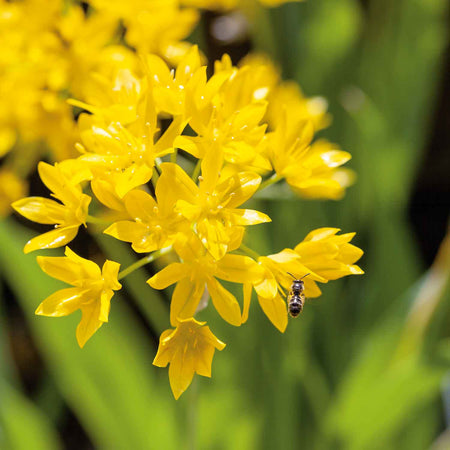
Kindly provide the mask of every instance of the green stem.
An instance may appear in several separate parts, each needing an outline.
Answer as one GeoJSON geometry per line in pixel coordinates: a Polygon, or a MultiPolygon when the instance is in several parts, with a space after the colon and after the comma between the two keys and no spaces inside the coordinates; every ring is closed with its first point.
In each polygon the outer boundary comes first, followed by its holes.
{"type": "Polygon", "coordinates": [[[244,244],[241,243],[240,248],[243,252],[257,261],[260,256],[257,252],[248,247],[244,244]]]}
{"type": "Polygon", "coordinates": [[[172,153],[171,153],[170,157],[170,161],[175,164],[177,163],[177,160],[178,150],[176,147],[172,153]]]}
{"type": "Polygon", "coordinates": [[[162,249],[158,250],[139,260],[132,264],[128,267],[120,272],[119,271],[118,279],[120,280],[141,267],[156,260],[158,258],[172,251],[172,246],[170,246],[162,249]]]}
{"type": "Polygon", "coordinates": [[[187,420],[188,448],[190,450],[197,450],[197,438],[198,416],[198,411],[197,413],[198,405],[198,382],[197,377],[194,377],[188,392],[189,398],[189,402],[187,408],[187,420]]]}
{"type": "Polygon", "coordinates": [[[155,190],[156,188],[156,186],[159,179],[159,174],[157,169],[156,166],[155,166],[153,170],[152,179],[151,177],[151,182],[154,188],[155,190]]]}
{"type": "Polygon", "coordinates": [[[283,179],[283,176],[280,175],[276,173],[274,173],[271,177],[263,181],[260,185],[258,189],[258,192],[264,189],[273,184],[274,184],[283,179]]]}
{"type": "Polygon", "coordinates": [[[86,222],[89,223],[100,225],[110,226],[113,223],[110,221],[105,220],[89,215],[88,215],[86,219],[86,222]]]}
{"type": "Polygon", "coordinates": [[[161,158],[155,158],[155,167],[159,177],[160,173],[161,175],[161,170],[160,166],[162,162],[161,158]]]}
{"type": "Polygon", "coordinates": [[[201,161],[203,161],[199,159],[193,171],[192,176],[192,180],[197,183],[199,174],[200,174],[201,166],[201,161]]]}

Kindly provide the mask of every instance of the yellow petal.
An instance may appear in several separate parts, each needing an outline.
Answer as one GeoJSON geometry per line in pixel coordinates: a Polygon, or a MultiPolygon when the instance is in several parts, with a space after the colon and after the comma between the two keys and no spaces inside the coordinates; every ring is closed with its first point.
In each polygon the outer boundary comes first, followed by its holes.
{"type": "Polygon", "coordinates": [[[247,256],[226,254],[222,259],[217,262],[217,268],[215,274],[218,278],[228,281],[238,283],[253,282],[261,278],[264,272],[264,269],[252,259],[247,256]]]}
{"type": "Polygon", "coordinates": [[[177,282],[187,275],[185,266],[180,263],[171,263],[148,280],[147,281],[148,284],[155,289],[164,289],[168,287],[168,286],[177,282]]]}
{"type": "Polygon", "coordinates": [[[83,266],[73,261],[66,257],[49,257],[37,256],[37,261],[42,270],[47,274],[52,277],[62,281],[68,284],[75,285],[79,281],[86,277],[86,273],[83,266]]]}
{"type": "Polygon", "coordinates": [[[118,221],[113,224],[102,233],[112,236],[117,239],[127,242],[131,242],[133,250],[139,253],[147,252],[151,252],[159,248],[148,226],[139,222],[123,221],[118,221]]]}
{"type": "Polygon", "coordinates": [[[77,234],[79,226],[74,226],[57,228],[48,232],[38,236],[28,241],[24,248],[24,252],[26,254],[39,249],[46,249],[55,248],[63,246],[73,240],[77,234]]]}
{"type": "Polygon", "coordinates": [[[213,303],[220,316],[226,321],[235,326],[240,326],[242,322],[240,307],[235,297],[228,291],[214,278],[209,278],[207,281],[207,286],[213,303]]]}
{"type": "Polygon", "coordinates": [[[178,399],[181,395],[189,386],[192,381],[194,374],[194,361],[192,352],[185,352],[181,349],[177,349],[177,351],[170,363],[169,370],[169,379],[171,388],[175,399],[178,399]]]}
{"type": "Polygon", "coordinates": [[[190,203],[195,204],[196,202],[196,197],[198,193],[198,187],[186,173],[183,169],[176,164],[170,163],[164,163],[160,165],[161,171],[161,175],[158,181],[156,191],[156,195],[159,201],[163,196],[165,201],[171,204],[175,204],[177,200],[182,199],[190,203]]]}
{"type": "Polygon", "coordinates": [[[108,288],[115,290],[121,289],[122,285],[118,281],[118,275],[120,268],[120,264],[114,261],[106,260],[102,268],[102,276],[108,288]]]}
{"type": "Polygon", "coordinates": [[[305,237],[304,241],[314,241],[324,239],[334,235],[340,231],[340,229],[338,228],[322,227],[324,228],[319,228],[312,231],[305,237]]]}
{"type": "Polygon", "coordinates": [[[314,298],[319,297],[322,293],[320,289],[314,280],[310,279],[310,277],[306,277],[304,280],[305,286],[305,292],[306,298],[314,298]]]}
{"type": "Polygon", "coordinates": [[[78,185],[72,184],[69,181],[62,173],[57,164],[54,166],[41,161],[38,165],[38,169],[39,175],[44,184],[52,191],[57,198],[66,204],[77,203],[78,199],[81,194],[81,189],[78,185]]]}
{"type": "Polygon", "coordinates": [[[100,301],[93,301],[88,304],[81,307],[82,313],[82,318],[77,328],[76,333],[76,337],[79,345],[82,349],[85,344],[96,331],[102,326],[104,322],[99,319],[100,315],[101,305],[100,301]]]}
{"type": "Polygon", "coordinates": [[[58,291],[46,298],[38,307],[35,312],[36,315],[40,315],[52,317],[59,317],[69,315],[80,307],[84,300],[84,295],[87,291],[75,287],[73,288],[67,288],[58,291]]]}
{"type": "Polygon", "coordinates": [[[267,215],[258,211],[254,210],[246,209],[234,209],[230,211],[232,220],[235,225],[243,225],[241,226],[253,225],[267,222],[271,222],[271,218],[267,215]]]}
{"type": "Polygon", "coordinates": [[[53,200],[41,197],[28,197],[12,203],[12,206],[18,213],[32,221],[43,224],[60,224],[65,221],[67,208],[63,205],[53,200]]]}
{"type": "Polygon", "coordinates": [[[81,270],[83,274],[82,278],[99,280],[101,277],[101,271],[98,265],[94,262],[90,260],[81,257],[74,252],[68,247],[66,247],[64,253],[69,261],[73,262],[79,265],[81,270]]]}
{"type": "Polygon", "coordinates": [[[242,325],[244,322],[245,324],[248,319],[249,311],[251,300],[253,287],[251,283],[245,283],[243,286],[243,309],[242,314],[241,321],[242,325]]]}
{"type": "Polygon", "coordinates": [[[170,321],[173,326],[176,326],[178,319],[184,319],[193,317],[205,289],[204,283],[198,280],[191,281],[189,278],[182,278],[177,284],[173,292],[170,310],[170,321]]]}
{"type": "Polygon", "coordinates": [[[153,365],[160,367],[166,367],[169,363],[172,357],[173,352],[171,347],[166,342],[175,332],[175,330],[170,329],[163,332],[160,337],[158,350],[156,355],[153,361],[153,365]]]}
{"type": "Polygon", "coordinates": [[[339,200],[345,195],[345,188],[339,184],[339,182],[329,177],[312,177],[301,181],[297,176],[295,177],[286,177],[286,181],[290,186],[294,192],[301,196],[307,198],[318,199],[325,198],[323,199],[339,200]]]}
{"type": "Polygon", "coordinates": [[[361,249],[351,244],[348,244],[343,246],[340,250],[339,259],[348,264],[352,264],[360,259],[364,253],[361,249]]]}
{"type": "Polygon", "coordinates": [[[334,150],[325,152],[320,155],[321,158],[326,165],[333,168],[338,167],[344,164],[349,161],[352,157],[350,153],[343,151],[334,150]]]}
{"type": "Polygon", "coordinates": [[[177,68],[176,73],[176,80],[179,84],[184,85],[186,84],[193,72],[194,72],[201,67],[201,60],[199,51],[197,45],[193,45],[188,52],[183,58],[180,62],[177,68]]]}
{"type": "Polygon", "coordinates": [[[299,255],[297,253],[290,249],[284,249],[284,250],[276,254],[270,255],[266,258],[268,258],[273,261],[282,264],[291,263],[299,259],[299,255]]]}
{"type": "MultiPolygon", "coordinates": [[[[215,349],[214,347],[205,342],[199,342],[197,346],[196,356],[194,359],[194,368],[196,373],[202,376],[211,377],[211,367],[215,349]]],[[[209,328],[208,326],[203,328],[209,328]]]]}
{"type": "Polygon", "coordinates": [[[265,270],[263,279],[255,283],[255,289],[258,295],[265,298],[274,298],[277,294],[278,290],[278,286],[275,278],[269,270],[265,270]]]}
{"type": "Polygon", "coordinates": [[[91,187],[94,194],[97,199],[104,205],[113,210],[118,211],[124,211],[124,204],[115,191],[115,187],[112,183],[105,180],[97,179],[91,180],[91,187]]]}
{"type": "Polygon", "coordinates": [[[228,199],[226,206],[229,208],[235,208],[249,199],[257,190],[261,182],[261,176],[252,172],[241,172],[236,174],[222,182],[217,187],[217,193],[224,199],[228,199]]]}
{"type": "Polygon", "coordinates": [[[208,151],[204,157],[201,163],[201,167],[202,179],[200,186],[200,190],[204,192],[212,192],[215,190],[223,163],[223,152],[221,146],[216,145],[208,151]]]}
{"type": "Polygon", "coordinates": [[[155,216],[154,209],[158,207],[153,197],[146,192],[141,190],[134,190],[129,192],[124,199],[127,210],[130,215],[133,219],[141,219],[145,222],[149,222],[153,220],[155,216]]]}
{"type": "Polygon", "coordinates": [[[186,136],[182,135],[177,137],[174,141],[173,146],[186,152],[199,159],[203,156],[202,152],[199,148],[196,137],[186,136]]]}
{"type": "Polygon", "coordinates": [[[287,307],[287,303],[278,295],[273,298],[265,298],[258,295],[258,299],[261,307],[266,315],[273,324],[279,331],[283,333],[287,326],[288,320],[287,307]]]}
{"type": "Polygon", "coordinates": [[[98,319],[103,322],[108,322],[108,318],[110,310],[110,302],[113,295],[114,294],[112,290],[101,291],[100,302],[100,310],[98,319]]]}
{"type": "Polygon", "coordinates": [[[181,199],[176,202],[175,210],[180,214],[186,219],[191,222],[195,222],[197,218],[201,215],[202,211],[202,207],[199,205],[193,204],[181,199]]]}
{"type": "Polygon", "coordinates": [[[151,179],[153,172],[153,167],[149,167],[148,165],[144,164],[136,165],[138,164],[134,164],[125,170],[124,170],[118,178],[116,186],[116,192],[119,197],[122,198],[130,191],[146,183],[151,179]]]}
{"type": "Polygon", "coordinates": [[[174,117],[171,123],[168,128],[164,133],[158,140],[154,147],[155,157],[161,157],[173,152],[174,150],[174,142],[177,137],[182,133],[187,124],[187,120],[185,120],[183,116],[174,117]]]}
{"type": "Polygon", "coordinates": [[[228,230],[224,226],[221,221],[211,218],[209,219],[205,219],[197,223],[197,231],[202,243],[215,260],[219,260],[224,257],[227,251],[227,245],[229,241],[228,230]]]}

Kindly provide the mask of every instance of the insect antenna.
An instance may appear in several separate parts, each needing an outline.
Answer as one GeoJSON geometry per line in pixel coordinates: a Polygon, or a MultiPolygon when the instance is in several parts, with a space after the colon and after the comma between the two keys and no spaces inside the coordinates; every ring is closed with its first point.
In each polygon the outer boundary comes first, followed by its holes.
{"type": "Polygon", "coordinates": [[[307,276],[311,274],[312,273],[308,273],[299,279],[292,274],[293,273],[287,272],[287,274],[288,274],[295,280],[301,280],[307,276]]]}

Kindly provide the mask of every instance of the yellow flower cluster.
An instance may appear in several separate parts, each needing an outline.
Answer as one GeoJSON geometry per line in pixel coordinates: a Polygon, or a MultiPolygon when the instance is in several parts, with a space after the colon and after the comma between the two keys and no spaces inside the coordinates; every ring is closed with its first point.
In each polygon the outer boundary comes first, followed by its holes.
{"type": "Polygon", "coordinates": [[[119,41],[115,37],[118,23],[112,19],[94,12],[85,14],[81,6],[75,2],[66,2],[59,0],[47,0],[44,6],[41,0],[6,1],[0,0],[0,45],[2,49],[0,57],[0,157],[5,156],[0,172],[0,178],[8,177],[13,182],[2,186],[0,193],[0,215],[7,215],[11,201],[21,197],[26,189],[25,180],[37,161],[45,157],[50,151],[50,160],[63,160],[76,155],[74,145],[78,138],[72,108],[67,103],[68,94],[83,96],[89,85],[86,81],[93,70],[108,72],[125,63],[128,67],[136,57],[130,50],[118,45],[119,41]]]}
{"type": "MultiPolygon", "coordinates": [[[[74,143],[79,140],[78,132],[72,110],[66,101],[68,97],[84,98],[95,96],[102,76],[109,77],[121,67],[131,68],[136,66],[136,57],[134,51],[156,53],[175,66],[188,51],[191,45],[184,40],[192,32],[200,17],[199,8],[223,8],[222,2],[194,2],[179,0],[91,0],[85,3],[75,0],[47,0],[44,8],[41,0],[0,0],[0,110],[0,179],[10,181],[0,185],[0,218],[10,213],[10,202],[23,196],[27,189],[26,178],[34,168],[36,161],[46,159],[60,161],[74,156],[74,143]],[[90,74],[97,71],[100,78],[90,79],[90,74]]],[[[274,6],[285,1],[266,1],[267,5],[274,6]]],[[[236,1],[229,3],[229,7],[238,7],[236,1]]]]}
{"type": "MultiPolygon", "coordinates": [[[[14,210],[37,223],[53,225],[53,229],[30,240],[25,247],[25,252],[64,246],[74,239],[81,225],[104,223],[103,232],[119,240],[129,242],[136,253],[151,253],[154,257],[171,252],[176,260],[147,280],[151,288],[162,289],[175,284],[170,309],[171,328],[161,335],[160,345],[154,364],[160,366],[170,364],[169,377],[174,396],[178,398],[191,382],[194,373],[210,377],[213,352],[225,346],[196,315],[209,298],[220,317],[237,327],[248,319],[252,289],[256,291],[260,306],[272,323],[283,333],[288,321],[286,294],[292,281],[288,272],[305,277],[305,293],[308,298],[320,295],[319,283],[362,272],[355,264],[363,252],[349,243],[355,233],[338,235],[338,229],[324,228],[313,231],[294,248],[270,256],[260,256],[242,244],[245,227],[271,221],[265,213],[242,206],[260,190],[283,178],[300,196],[336,199],[342,195],[347,184],[337,175],[351,155],[324,141],[312,142],[315,132],[328,122],[325,108],[310,108],[299,90],[293,95],[277,95],[290,87],[282,83],[272,65],[260,58],[249,59],[239,68],[232,66],[228,55],[216,62],[214,74],[208,78],[198,49],[192,46],[173,71],[159,55],[151,54],[142,57],[138,67],[119,68],[112,74],[98,73],[96,88],[86,95],[85,101],[70,101],[89,112],[80,115],[78,125],[81,142],[77,146],[80,156],[53,164],[39,163],[39,175],[54,199],[28,197],[13,203],[14,210]],[[244,292],[242,305],[221,281],[241,284],[244,292]]],[[[119,274],[119,264],[108,260],[102,270],[94,263],[77,256],[66,246],[66,257],[38,257],[38,262],[46,273],[73,286],[50,295],[37,309],[37,314],[58,317],[82,309],[82,319],[76,333],[81,347],[107,319],[113,291],[121,288],[118,280],[133,270],[129,268],[119,274]]]]}

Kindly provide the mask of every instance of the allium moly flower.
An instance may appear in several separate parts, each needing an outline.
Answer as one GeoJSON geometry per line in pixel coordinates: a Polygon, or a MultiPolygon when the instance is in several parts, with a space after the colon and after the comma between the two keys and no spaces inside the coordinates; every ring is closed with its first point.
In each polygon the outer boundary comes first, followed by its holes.
{"type": "MultiPolygon", "coordinates": [[[[263,276],[253,284],[261,307],[268,318],[283,333],[288,323],[286,296],[292,283],[292,278],[288,272],[292,273],[299,279],[307,275],[303,280],[305,287],[305,294],[307,298],[313,298],[321,295],[321,291],[316,282],[325,283],[349,275],[357,275],[365,273],[355,263],[363,254],[363,250],[349,243],[356,233],[336,234],[341,230],[334,228],[320,228],[309,233],[303,241],[296,246],[294,250],[286,249],[276,254],[260,257],[257,262],[264,268],[263,276]]],[[[247,282],[244,287],[244,304],[242,322],[247,320],[252,288],[247,282]]]]}
{"type": "Polygon", "coordinates": [[[153,364],[159,367],[165,367],[170,363],[169,372],[169,378],[172,391],[175,399],[178,399],[183,392],[189,387],[195,373],[207,377],[211,377],[211,365],[215,350],[223,350],[226,344],[221,341],[213,334],[208,326],[205,326],[206,322],[200,322],[191,317],[183,320],[177,320],[176,325],[176,329],[169,329],[163,332],[160,338],[160,342],[157,354],[153,362],[153,364]]]}
{"type": "MultiPolygon", "coordinates": [[[[254,283],[262,277],[262,268],[253,260],[247,256],[227,254],[220,260],[215,260],[206,250],[196,236],[189,238],[182,237],[174,243],[174,247],[182,262],[178,263],[171,263],[146,282],[155,289],[164,289],[172,284],[177,283],[173,293],[170,311],[171,324],[175,326],[178,319],[185,319],[194,316],[206,287],[215,308],[223,319],[234,326],[240,326],[242,321],[240,306],[234,295],[229,292],[217,279],[238,283],[254,283]]],[[[242,235],[232,244],[230,251],[235,249],[240,245],[242,235]]]]}
{"type": "Polygon", "coordinates": [[[78,159],[86,164],[94,174],[96,179],[114,178],[116,182],[116,193],[121,199],[129,191],[148,182],[152,176],[155,160],[174,151],[173,142],[186,126],[186,121],[180,116],[174,118],[169,126],[162,135],[159,135],[160,130],[157,123],[157,113],[153,100],[153,93],[143,87],[143,92],[138,94],[138,104],[132,114],[136,114],[136,120],[128,127],[119,122],[109,122],[101,116],[82,114],[78,121],[81,138],[83,145],[78,144],[77,148],[82,154],[78,159]]]}
{"type": "Polygon", "coordinates": [[[313,123],[315,131],[323,129],[329,126],[331,121],[331,115],[327,112],[328,106],[328,101],[323,97],[306,97],[297,83],[293,81],[282,81],[273,89],[269,99],[269,103],[267,111],[267,118],[271,127],[276,127],[280,120],[283,114],[283,110],[287,110],[291,116],[311,121],[313,123]]]}
{"type": "MultiPolygon", "coordinates": [[[[316,131],[326,128],[331,123],[331,116],[327,113],[328,103],[324,97],[306,97],[297,83],[293,81],[282,81],[279,68],[275,66],[271,59],[267,55],[258,53],[251,53],[240,61],[239,66],[249,68],[250,79],[247,82],[254,87],[253,92],[254,98],[264,99],[268,101],[267,109],[265,119],[269,123],[269,128],[274,129],[282,119],[285,111],[288,111],[290,116],[298,119],[296,120],[306,120],[312,122],[316,131]]],[[[219,67],[224,66],[223,62],[225,58],[223,56],[221,64],[215,63],[215,67],[219,67]]],[[[236,90],[234,95],[242,97],[242,93],[236,90]]],[[[243,91],[244,95],[248,92],[248,88],[243,91]]]]}
{"type": "Polygon", "coordinates": [[[55,164],[54,167],[41,161],[38,166],[39,174],[43,183],[51,190],[52,196],[61,202],[41,197],[28,197],[15,202],[11,205],[16,211],[28,219],[38,223],[55,225],[55,229],[31,239],[24,247],[24,252],[28,253],[35,250],[61,247],[74,239],[78,232],[80,225],[85,224],[88,213],[88,208],[91,198],[87,195],[82,193],[82,189],[75,178],[69,178],[69,173],[62,169],[68,167],[71,163],[62,165],[55,164]]]}
{"type": "Polygon", "coordinates": [[[359,266],[353,264],[361,258],[363,251],[350,243],[356,233],[348,233],[337,235],[340,229],[336,228],[319,228],[309,233],[302,242],[297,245],[294,250],[300,257],[301,261],[308,269],[327,280],[335,280],[344,276],[351,275],[359,275],[364,273],[359,266]]]}
{"type": "Polygon", "coordinates": [[[261,176],[251,172],[241,172],[222,179],[219,175],[221,165],[219,155],[215,158],[211,156],[202,161],[202,174],[198,187],[193,181],[179,166],[171,163],[165,163],[161,165],[162,173],[161,177],[169,190],[167,200],[172,204],[176,203],[176,210],[190,222],[194,225],[194,230],[205,247],[216,260],[222,258],[229,249],[229,244],[233,239],[233,235],[240,234],[239,227],[267,222],[271,220],[267,215],[255,210],[237,208],[255,193],[261,181],[261,176]]]}
{"type": "Polygon", "coordinates": [[[112,16],[123,21],[126,29],[125,40],[141,52],[150,52],[159,54],[175,64],[180,60],[190,48],[190,44],[183,41],[191,32],[200,17],[196,9],[180,8],[178,0],[132,0],[125,2],[121,0],[90,0],[91,5],[107,16],[112,16]]]}
{"type": "Polygon", "coordinates": [[[96,73],[86,84],[86,102],[70,99],[68,102],[73,105],[89,111],[97,117],[103,118],[106,123],[116,121],[124,125],[134,122],[137,118],[138,113],[137,109],[142,90],[142,82],[129,68],[120,68],[111,79],[102,74],[96,73]]]}
{"type": "Polygon", "coordinates": [[[122,286],[118,281],[118,273],[120,265],[116,262],[107,260],[104,264],[102,269],[92,261],[82,258],[66,247],[65,252],[66,257],[37,257],[38,262],[43,271],[52,277],[65,282],[73,286],[56,292],[45,299],[36,310],[36,314],[51,317],[59,317],[68,315],[81,308],[82,317],[76,331],[76,335],[79,346],[83,347],[87,341],[108,319],[110,308],[110,302],[115,290],[119,290],[122,286]]]}
{"type": "Polygon", "coordinates": [[[285,110],[284,119],[280,121],[274,132],[268,134],[268,153],[274,169],[279,177],[284,178],[293,190],[303,196],[311,198],[319,198],[338,199],[342,197],[346,188],[351,182],[351,176],[340,172],[338,168],[352,158],[350,154],[325,141],[319,141],[311,145],[314,132],[314,128],[311,122],[302,119],[290,118],[285,110]]]}
{"type": "Polygon", "coordinates": [[[214,75],[206,82],[206,74],[203,78],[198,77],[198,84],[191,83],[186,90],[186,113],[190,116],[189,124],[198,136],[181,136],[176,139],[175,145],[201,160],[218,149],[222,152],[224,160],[228,163],[237,166],[238,170],[250,170],[262,172],[270,170],[271,166],[263,152],[264,136],[268,125],[260,124],[266,112],[267,104],[265,99],[266,86],[261,86],[261,80],[252,76],[252,68],[245,66],[241,68],[232,67],[227,57],[223,57],[221,62],[217,62],[214,75]]]}
{"type": "Polygon", "coordinates": [[[151,252],[173,244],[177,233],[182,231],[189,232],[189,223],[179,214],[174,211],[175,204],[169,194],[171,188],[166,185],[165,181],[170,181],[165,177],[159,179],[156,190],[157,203],[152,196],[144,191],[136,190],[131,191],[123,198],[128,215],[134,220],[122,220],[114,223],[103,232],[123,241],[132,243],[132,247],[137,253],[147,252],[151,252]]]}

